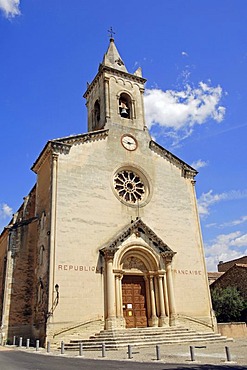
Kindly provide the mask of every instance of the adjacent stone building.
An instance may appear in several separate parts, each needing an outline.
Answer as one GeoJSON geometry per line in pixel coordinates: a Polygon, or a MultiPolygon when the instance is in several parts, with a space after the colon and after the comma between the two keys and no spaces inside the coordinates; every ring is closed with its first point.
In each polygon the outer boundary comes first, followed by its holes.
{"type": "Polygon", "coordinates": [[[61,335],[76,331],[84,335],[98,331],[103,328],[110,330],[123,328],[185,325],[206,331],[214,331],[215,325],[211,304],[195,192],[195,182],[196,170],[154,141],[151,137],[145,124],[143,98],[145,80],[139,68],[134,74],[129,74],[112,38],[97,74],[84,95],[88,111],[88,133],[50,140],[39,155],[32,168],[37,175],[37,182],[1,235],[0,242],[0,267],[2,335],[7,339],[17,335],[54,341],[61,335]]]}
{"type": "Polygon", "coordinates": [[[243,264],[247,265],[247,256],[242,256],[242,257],[228,261],[225,262],[221,261],[219,263],[217,267],[218,267],[218,272],[224,273],[225,272],[235,265],[238,264],[243,264]]]}
{"type": "Polygon", "coordinates": [[[244,299],[247,300],[247,255],[239,258],[225,262],[221,261],[218,265],[218,274],[220,274],[216,280],[210,284],[211,289],[219,288],[234,287],[238,289],[244,299]]]}

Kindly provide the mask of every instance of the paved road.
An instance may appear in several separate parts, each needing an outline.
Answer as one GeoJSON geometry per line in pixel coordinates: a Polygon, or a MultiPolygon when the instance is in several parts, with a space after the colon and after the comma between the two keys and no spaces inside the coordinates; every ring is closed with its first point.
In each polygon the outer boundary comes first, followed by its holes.
{"type": "Polygon", "coordinates": [[[229,365],[209,365],[191,364],[187,365],[171,364],[158,363],[156,362],[148,363],[128,361],[111,361],[103,359],[99,360],[94,360],[79,358],[71,358],[59,356],[53,356],[36,354],[15,350],[2,349],[0,352],[0,370],[71,370],[75,369],[90,370],[98,369],[105,370],[169,370],[182,370],[186,369],[197,370],[228,370],[226,369],[246,370],[247,366],[229,365]]]}

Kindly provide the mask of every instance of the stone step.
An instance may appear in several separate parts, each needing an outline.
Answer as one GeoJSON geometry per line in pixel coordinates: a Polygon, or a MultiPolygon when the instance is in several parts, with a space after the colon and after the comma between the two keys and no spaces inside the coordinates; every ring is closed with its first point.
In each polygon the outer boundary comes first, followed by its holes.
{"type": "Polygon", "coordinates": [[[184,332],[196,332],[191,329],[180,327],[181,328],[175,327],[177,328],[153,328],[133,329],[122,330],[108,331],[104,330],[89,337],[92,338],[103,337],[103,335],[106,339],[108,337],[125,336],[137,336],[145,334],[146,335],[158,335],[166,333],[179,333],[177,334],[184,332]]]}
{"type": "MultiPolygon", "coordinates": [[[[99,342],[83,343],[83,350],[102,350],[102,343],[105,343],[106,350],[116,350],[119,348],[128,347],[126,346],[131,345],[137,347],[146,347],[152,345],[163,344],[167,344],[196,343],[206,343],[214,341],[214,342],[223,341],[223,342],[227,341],[227,338],[222,336],[210,336],[212,337],[207,336],[207,337],[178,338],[163,340],[165,339],[157,340],[150,340],[150,338],[147,340],[138,339],[140,340],[119,341],[110,343],[108,342],[99,342]]],[[[65,344],[65,350],[79,350],[79,343],[75,344],[68,343],[70,344],[65,344]]]]}
{"type": "Polygon", "coordinates": [[[118,338],[115,340],[110,340],[106,341],[102,340],[97,340],[91,341],[93,340],[88,340],[72,342],[71,342],[67,345],[71,347],[76,346],[78,346],[81,342],[85,345],[90,344],[88,345],[93,344],[102,345],[102,343],[108,344],[121,343],[129,343],[129,344],[142,341],[143,342],[149,342],[147,341],[153,342],[170,341],[174,340],[195,339],[200,339],[204,340],[213,339],[224,339],[224,337],[217,335],[211,334],[213,335],[199,335],[193,334],[195,335],[187,336],[181,336],[171,337],[165,336],[157,338],[144,338],[146,337],[132,338],[130,337],[123,340],[123,339],[118,338]]]}
{"type": "MultiPolygon", "coordinates": [[[[118,336],[110,338],[110,337],[107,338],[103,336],[101,337],[91,338],[84,340],[83,339],[83,343],[100,342],[100,343],[105,342],[109,342],[124,341],[122,342],[138,340],[144,339],[142,340],[147,340],[150,338],[153,340],[158,340],[178,338],[183,338],[190,337],[188,338],[197,337],[209,337],[217,335],[213,333],[200,333],[192,332],[190,333],[166,333],[158,335],[150,335],[148,336],[144,334],[142,334],[138,336],[118,336]]],[[[74,344],[82,342],[82,340],[71,340],[70,343],[74,344]]]]}
{"type": "Polygon", "coordinates": [[[172,344],[181,343],[221,341],[226,341],[227,338],[212,332],[197,332],[191,329],[183,327],[170,327],[166,328],[144,328],[142,329],[138,328],[109,331],[105,330],[95,334],[88,339],[76,339],[70,340],[70,342],[65,344],[65,349],[70,350],[79,350],[79,343],[83,343],[83,348],[86,350],[99,350],[102,348],[102,344],[105,343],[107,349],[112,350],[127,346],[129,344],[134,346],[143,347],[158,344],[172,344]]]}

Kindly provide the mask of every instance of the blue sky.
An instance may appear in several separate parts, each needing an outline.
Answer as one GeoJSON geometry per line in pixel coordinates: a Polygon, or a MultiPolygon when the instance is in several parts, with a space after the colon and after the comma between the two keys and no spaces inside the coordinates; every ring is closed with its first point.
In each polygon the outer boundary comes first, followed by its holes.
{"type": "Polygon", "coordinates": [[[247,121],[247,2],[243,0],[209,0],[205,1],[187,0],[127,0],[123,3],[96,0],[89,2],[78,0],[69,1],[61,0],[0,0],[0,119],[1,135],[0,158],[1,173],[0,194],[0,230],[8,223],[12,214],[17,210],[35,182],[35,175],[30,168],[48,139],[86,132],[86,108],[82,96],[86,89],[86,82],[92,80],[107,49],[109,40],[107,30],[112,26],[115,31],[115,43],[131,74],[140,66],[147,81],[145,100],[147,125],[156,141],[185,161],[198,169],[196,188],[208,269],[214,271],[219,260],[224,261],[247,254],[247,157],[246,153],[247,121]]]}

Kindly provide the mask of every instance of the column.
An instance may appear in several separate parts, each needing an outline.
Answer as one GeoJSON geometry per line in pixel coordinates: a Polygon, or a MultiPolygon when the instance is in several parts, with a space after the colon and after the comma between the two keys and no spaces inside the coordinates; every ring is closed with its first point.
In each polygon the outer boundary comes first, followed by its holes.
{"type": "Polygon", "coordinates": [[[155,298],[154,285],[153,276],[150,276],[150,291],[151,315],[151,326],[157,326],[158,324],[158,319],[156,315],[156,309],[155,298]]]}
{"type": "Polygon", "coordinates": [[[160,309],[159,326],[165,326],[166,322],[166,317],[165,308],[164,299],[163,282],[163,276],[161,275],[158,276],[159,294],[160,309]]]}
{"type": "Polygon", "coordinates": [[[169,310],[168,297],[167,288],[166,275],[164,275],[163,278],[163,284],[164,298],[165,306],[166,316],[169,317],[169,310]]]}
{"type": "Polygon", "coordinates": [[[121,282],[122,278],[122,274],[119,273],[115,275],[116,277],[116,312],[117,320],[116,324],[118,328],[125,328],[126,324],[125,325],[125,320],[123,316],[123,312],[122,293],[122,287],[121,282]]]}
{"type": "Polygon", "coordinates": [[[140,87],[141,102],[142,112],[142,116],[143,120],[144,128],[146,127],[147,129],[146,125],[145,118],[144,110],[145,112],[144,105],[144,93],[145,89],[141,88],[140,87]]]}
{"type": "Polygon", "coordinates": [[[116,275],[116,312],[117,318],[121,317],[121,311],[123,310],[121,310],[120,293],[120,275],[116,275]]]}
{"type": "Polygon", "coordinates": [[[151,317],[151,313],[150,300],[151,300],[150,297],[150,287],[149,280],[147,276],[144,276],[145,286],[146,292],[146,296],[147,312],[148,323],[149,325],[149,321],[151,317]]]}
{"type": "Polygon", "coordinates": [[[131,98],[131,103],[132,117],[130,118],[135,119],[136,119],[136,107],[135,100],[132,100],[131,98]]]}
{"type": "MultiPolygon", "coordinates": [[[[55,273],[56,251],[56,235],[57,201],[57,181],[58,159],[58,154],[54,153],[52,155],[52,163],[51,186],[51,207],[50,230],[50,244],[49,267],[49,281],[48,304],[48,312],[52,309],[55,296],[54,297],[55,289],[54,290],[55,282],[55,273]]],[[[48,319],[48,324],[53,321],[53,317],[51,314],[48,319]]],[[[47,328],[47,332],[49,331],[47,328]]]]}
{"type": "Polygon", "coordinates": [[[157,276],[154,276],[153,280],[154,284],[155,299],[156,305],[156,314],[158,318],[160,315],[160,310],[159,297],[160,299],[159,295],[159,291],[158,278],[157,276]]]}
{"type": "Polygon", "coordinates": [[[106,291],[107,297],[107,314],[106,325],[106,329],[112,329],[115,327],[116,319],[116,312],[115,291],[115,277],[113,271],[113,257],[110,253],[105,255],[106,261],[106,287],[107,293],[106,291]]]}
{"type": "Polygon", "coordinates": [[[109,85],[109,78],[105,78],[104,84],[105,88],[105,99],[104,103],[105,105],[104,109],[105,107],[105,112],[106,118],[110,118],[110,102],[109,85]]]}
{"type": "Polygon", "coordinates": [[[174,291],[172,279],[171,260],[166,260],[166,269],[167,281],[167,285],[169,304],[169,311],[170,315],[169,316],[169,320],[170,326],[174,326],[176,325],[175,320],[176,313],[175,310],[175,304],[174,291]]]}

